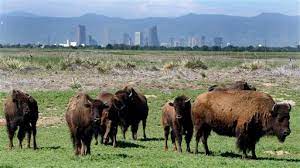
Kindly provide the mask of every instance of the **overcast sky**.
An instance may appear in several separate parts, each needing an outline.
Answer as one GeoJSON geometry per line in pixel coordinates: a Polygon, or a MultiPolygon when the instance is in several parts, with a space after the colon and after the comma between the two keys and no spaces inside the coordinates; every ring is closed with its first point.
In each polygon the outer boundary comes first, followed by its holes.
{"type": "Polygon", "coordinates": [[[23,11],[45,16],[61,16],[65,17],[82,15],[86,13],[93,13],[102,14],[108,16],[128,18],[158,17],[156,16],[165,17],[174,17],[190,13],[205,14],[221,14],[243,16],[254,16],[264,12],[272,12],[281,13],[289,15],[300,15],[300,0],[0,0],[0,12],[3,13],[17,11],[23,11]]]}

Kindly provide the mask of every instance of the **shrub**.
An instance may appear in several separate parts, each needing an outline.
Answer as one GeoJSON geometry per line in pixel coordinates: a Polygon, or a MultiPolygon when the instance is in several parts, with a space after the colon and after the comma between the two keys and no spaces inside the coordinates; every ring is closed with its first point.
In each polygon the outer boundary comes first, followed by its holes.
{"type": "Polygon", "coordinates": [[[80,89],[82,86],[81,85],[76,79],[72,78],[72,84],[70,85],[71,89],[80,89]]]}
{"type": "Polygon", "coordinates": [[[202,69],[206,70],[209,68],[199,59],[197,60],[191,60],[187,61],[184,65],[184,67],[191,69],[202,69]]]}
{"type": "Polygon", "coordinates": [[[262,68],[267,68],[266,64],[264,62],[257,60],[249,63],[245,63],[241,64],[240,68],[241,67],[243,69],[248,69],[254,71],[252,70],[264,69],[262,68]]]}
{"type": "Polygon", "coordinates": [[[173,62],[169,62],[169,63],[164,64],[163,69],[166,70],[171,70],[175,68],[176,67],[178,67],[178,64],[173,62]]]}
{"type": "Polygon", "coordinates": [[[110,72],[111,71],[111,67],[107,65],[98,65],[97,67],[97,71],[102,74],[106,74],[110,72]]]}

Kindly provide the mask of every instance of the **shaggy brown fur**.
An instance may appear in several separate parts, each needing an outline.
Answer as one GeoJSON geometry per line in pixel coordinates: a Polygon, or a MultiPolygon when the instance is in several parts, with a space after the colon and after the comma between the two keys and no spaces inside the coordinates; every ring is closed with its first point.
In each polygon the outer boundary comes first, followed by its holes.
{"type": "Polygon", "coordinates": [[[18,90],[13,90],[11,94],[7,98],[4,103],[4,110],[6,121],[8,137],[9,137],[9,148],[12,149],[13,145],[13,139],[15,132],[19,126],[18,134],[17,137],[18,137],[19,143],[20,148],[22,148],[22,142],[24,138],[26,133],[27,133],[28,148],[30,148],[31,132],[33,135],[33,149],[37,149],[36,138],[37,129],[36,131],[36,125],[38,118],[38,106],[36,100],[31,96],[18,90]]]}
{"type": "Polygon", "coordinates": [[[146,135],[145,131],[146,127],[146,122],[148,114],[149,109],[147,104],[147,100],[145,96],[140,93],[135,91],[136,90],[130,87],[125,87],[125,88],[116,92],[115,94],[126,106],[126,110],[127,112],[120,115],[119,114],[120,120],[120,124],[122,131],[124,140],[125,138],[125,134],[129,126],[131,126],[132,136],[135,141],[137,138],[137,134],[139,122],[142,121],[143,127],[143,133],[144,139],[146,139],[146,135]]]}
{"type": "Polygon", "coordinates": [[[167,144],[169,133],[171,127],[171,138],[174,148],[174,150],[177,150],[177,146],[175,142],[175,138],[177,140],[178,148],[178,152],[182,152],[181,144],[182,140],[182,135],[185,134],[185,137],[187,148],[186,147],[187,152],[190,152],[190,142],[192,137],[193,131],[193,125],[191,117],[191,104],[190,99],[185,96],[179,96],[177,97],[176,97],[173,103],[169,102],[164,105],[162,109],[163,113],[162,114],[162,124],[164,129],[165,143],[165,150],[168,150],[168,146],[167,144]]]}
{"type": "Polygon", "coordinates": [[[106,103],[109,107],[110,108],[105,109],[101,117],[101,127],[100,131],[101,135],[101,142],[102,144],[104,139],[104,143],[107,144],[110,138],[112,142],[114,147],[116,147],[116,142],[117,128],[119,120],[119,115],[125,107],[125,105],[113,94],[105,92],[103,92],[99,94],[97,98],[102,101],[106,103]]]}
{"type": "Polygon", "coordinates": [[[198,143],[200,138],[204,146],[206,155],[210,153],[207,144],[207,139],[210,134],[211,130],[220,135],[233,136],[237,137],[237,145],[243,152],[243,157],[247,157],[247,153],[250,149],[252,153],[252,158],[256,158],[255,151],[255,145],[261,137],[267,134],[275,134],[282,143],[290,133],[289,122],[289,113],[291,109],[290,105],[286,103],[276,104],[270,95],[261,92],[245,91],[219,91],[217,92],[210,92],[199,95],[193,105],[192,110],[196,141],[196,154],[198,151],[198,143]]]}
{"type": "Polygon", "coordinates": [[[69,128],[73,145],[75,151],[75,155],[81,154],[82,155],[90,154],[90,145],[92,137],[96,128],[100,126],[100,118],[103,110],[108,107],[102,101],[93,99],[86,94],[80,93],[70,99],[65,117],[69,128]]]}
{"type": "Polygon", "coordinates": [[[231,84],[227,86],[223,86],[215,85],[209,87],[208,90],[209,91],[219,91],[234,90],[251,90],[256,91],[256,88],[253,86],[244,81],[236,81],[236,82],[231,84]]]}

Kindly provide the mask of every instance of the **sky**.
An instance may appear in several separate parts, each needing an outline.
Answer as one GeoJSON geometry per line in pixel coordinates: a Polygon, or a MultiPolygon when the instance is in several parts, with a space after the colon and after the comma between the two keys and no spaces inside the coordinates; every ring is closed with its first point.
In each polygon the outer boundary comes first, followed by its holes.
{"type": "Polygon", "coordinates": [[[280,13],[290,15],[300,15],[300,0],[0,0],[0,13],[5,13],[17,11],[22,11],[44,16],[52,16],[65,17],[80,16],[87,13],[95,13],[113,17],[130,18],[159,17],[175,17],[191,13],[202,14],[220,14],[240,16],[255,16],[263,12],[274,13],[280,13]]]}

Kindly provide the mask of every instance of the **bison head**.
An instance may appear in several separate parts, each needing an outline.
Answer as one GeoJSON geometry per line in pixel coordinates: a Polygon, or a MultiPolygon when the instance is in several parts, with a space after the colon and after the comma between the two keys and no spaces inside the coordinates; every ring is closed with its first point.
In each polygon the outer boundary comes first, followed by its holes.
{"type": "Polygon", "coordinates": [[[25,94],[17,90],[13,90],[12,93],[12,100],[16,105],[17,109],[20,114],[22,114],[22,116],[26,116],[28,115],[30,111],[29,104],[30,104],[29,100],[25,94]]]}
{"type": "Polygon", "coordinates": [[[190,111],[191,109],[191,104],[190,99],[185,96],[180,96],[175,98],[174,102],[170,102],[169,105],[174,107],[176,113],[176,117],[177,119],[181,119],[182,117],[186,115],[186,113],[190,111]]]}
{"type": "Polygon", "coordinates": [[[289,125],[289,121],[290,117],[289,113],[291,110],[291,105],[287,103],[275,103],[272,109],[272,117],[273,121],[272,128],[273,132],[278,138],[280,142],[284,142],[286,137],[291,133],[291,131],[289,125]]]}
{"type": "Polygon", "coordinates": [[[91,117],[93,121],[97,123],[101,121],[101,117],[102,113],[103,110],[109,108],[109,106],[101,101],[99,100],[88,100],[86,104],[85,103],[85,107],[90,108],[91,112],[91,117]]]}

